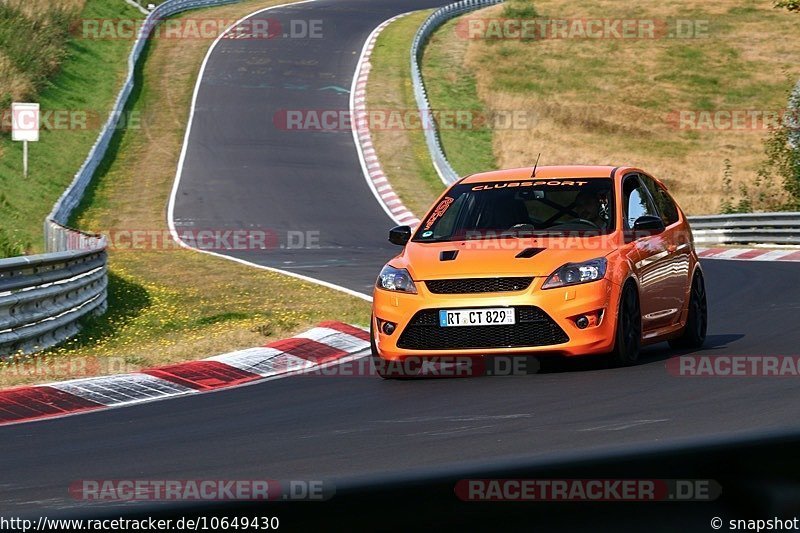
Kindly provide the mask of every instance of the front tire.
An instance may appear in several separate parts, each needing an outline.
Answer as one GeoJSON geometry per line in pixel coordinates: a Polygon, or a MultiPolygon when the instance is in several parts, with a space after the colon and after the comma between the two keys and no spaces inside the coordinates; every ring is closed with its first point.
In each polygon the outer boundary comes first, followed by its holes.
{"type": "Polygon", "coordinates": [[[627,282],[623,289],[618,311],[614,350],[611,355],[612,362],[617,366],[629,366],[635,364],[638,359],[641,346],[642,322],[638,290],[635,282],[627,282]]]}
{"type": "Polygon", "coordinates": [[[702,347],[706,338],[708,314],[706,293],[702,274],[698,271],[693,280],[691,289],[687,322],[680,336],[669,341],[670,347],[674,349],[694,349],[702,347]]]}

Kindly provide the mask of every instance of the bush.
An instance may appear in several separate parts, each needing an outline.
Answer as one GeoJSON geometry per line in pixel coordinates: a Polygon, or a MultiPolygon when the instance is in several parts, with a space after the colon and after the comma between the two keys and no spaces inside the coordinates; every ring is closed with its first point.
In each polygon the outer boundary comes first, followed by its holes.
{"type": "Polygon", "coordinates": [[[789,104],[785,118],[778,127],[772,130],[764,141],[765,159],[758,171],[758,178],[767,179],[773,176],[777,177],[788,197],[782,209],[789,210],[800,210],[800,83],[798,83],[790,93],[788,97],[789,104]]]}
{"type": "Polygon", "coordinates": [[[517,19],[528,19],[537,17],[538,14],[532,0],[508,0],[504,3],[503,16],[504,18],[517,19]]]}
{"type": "Polygon", "coordinates": [[[775,8],[784,8],[790,11],[796,12],[800,12],[800,0],[777,0],[773,3],[775,8]]]}
{"type": "Polygon", "coordinates": [[[770,130],[763,142],[765,157],[758,169],[752,183],[747,185],[741,184],[738,193],[738,200],[734,198],[732,190],[732,176],[730,159],[725,160],[722,180],[723,198],[720,208],[721,213],[743,213],[757,211],[800,211],[800,81],[788,95],[789,104],[785,117],[776,128],[770,130]]]}

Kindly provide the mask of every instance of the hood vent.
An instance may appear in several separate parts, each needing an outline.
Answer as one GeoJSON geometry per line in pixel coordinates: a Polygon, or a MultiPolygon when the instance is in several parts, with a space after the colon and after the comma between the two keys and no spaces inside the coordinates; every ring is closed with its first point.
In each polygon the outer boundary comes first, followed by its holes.
{"type": "Polygon", "coordinates": [[[454,260],[457,256],[458,254],[458,250],[447,250],[449,251],[444,251],[440,252],[440,261],[450,261],[454,260]]]}
{"type": "Polygon", "coordinates": [[[514,257],[518,258],[530,258],[545,250],[544,248],[526,248],[520,252],[514,257]]]}

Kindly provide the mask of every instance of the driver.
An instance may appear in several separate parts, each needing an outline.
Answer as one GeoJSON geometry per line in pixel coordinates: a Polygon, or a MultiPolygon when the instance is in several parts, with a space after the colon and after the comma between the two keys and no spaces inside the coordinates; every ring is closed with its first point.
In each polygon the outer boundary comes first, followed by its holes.
{"type": "Polygon", "coordinates": [[[574,210],[577,214],[579,218],[584,219],[595,224],[598,228],[603,229],[607,228],[608,221],[603,208],[603,204],[599,196],[592,192],[583,190],[577,195],[574,206],[574,210]]]}

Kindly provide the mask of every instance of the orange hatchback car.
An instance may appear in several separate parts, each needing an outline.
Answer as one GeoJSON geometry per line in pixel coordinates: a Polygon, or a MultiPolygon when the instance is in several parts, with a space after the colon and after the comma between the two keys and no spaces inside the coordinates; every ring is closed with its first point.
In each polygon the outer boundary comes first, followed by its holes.
{"type": "Polygon", "coordinates": [[[434,361],[454,356],[471,358],[498,355],[564,355],[609,354],[618,365],[631,365],[637,360],[642,345],[667,340],[674,347],[700,347],[705,340],[708,315],[703,275],[686,218],[661,182],[639,169],[628,167],[584,166],[555,166],[494,171],[466,176],[447,189],[415,229],[404,225],[391,229],[388,239],[404,249],[381,270],[374,290],[371,326],[372,353],[377,372],[384,377],[408,377],[411,367],[402,365],[405,360],[434,361]]]}

